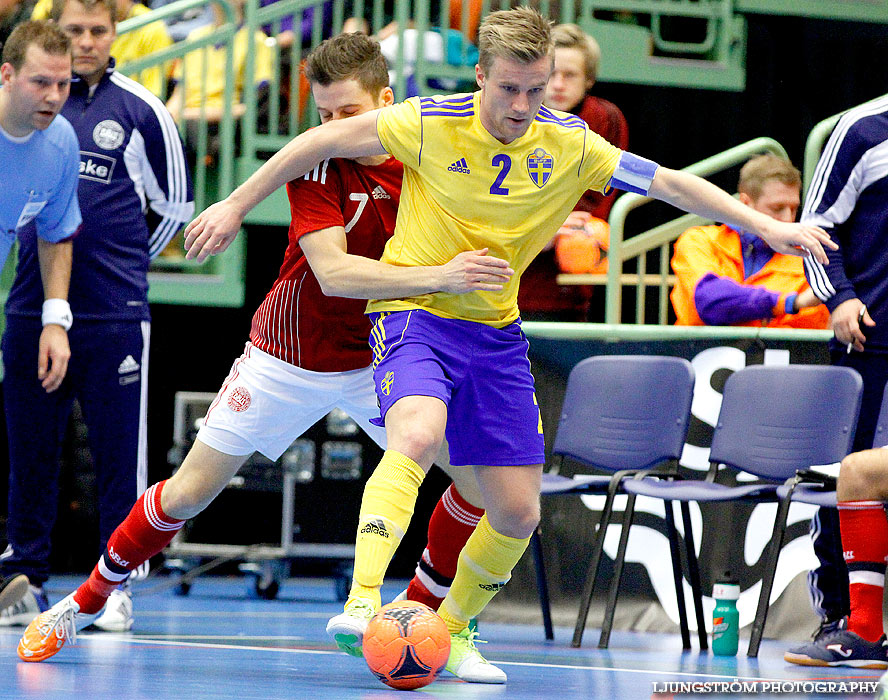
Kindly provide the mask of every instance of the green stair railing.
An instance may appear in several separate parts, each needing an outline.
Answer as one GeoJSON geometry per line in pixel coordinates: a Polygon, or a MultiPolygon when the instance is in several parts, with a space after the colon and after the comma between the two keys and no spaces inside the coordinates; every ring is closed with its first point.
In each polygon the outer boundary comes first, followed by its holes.
{"type": "MultiPolygon", "coordinates": [[[[628,193],[618,198],[610,214],[610,244],[608,254],[608,270],[606,278],[606,298],[605,323],[621,323],[623,289],[627,281],[623,274],[625,264],[633,260],[638,271],[628,281],[636,288],[636,324],[646,323],[645,315],[649,287],[657,293],[657,323],[666,324],[668,319],[670,244],[689,227],[713,223],[693,214],[686,214],[631,238],[626,238],[626,221],[629,213],[654,200],[649,197],[628,193]],[[647,275],[648,254],[652,252],[658,252],[657,274],[647,275]]],[[[786,150],[773,139],[763,137],[751,140],[687,167],[682,170],[703,177],[711,176],[737,166],[756,154],[771,153],[787,158],[786,150]]],[[[570,276],[562,275],[558,281],[570,281],[570,276]]],[[[576,278],[576,282],[583,283],[582,279],[576,278]]]]}
{"type": "MultiPolygon", "coordinates": [[[[245,244],[242,236],[238,237],[223,256],[213,257],[202,265],[185,260],[181,235],[174,239],[167,251],[153,261],[149,276],[149,302],[240,307],[244,299],[245,244]]],[[[180,131],[189,153],[195,197],[195,206],[197,213],[234,190],[235,121],[232,111],[234,100],[233,79],[226,79],[223,96],[224,110],[218,125],[218,138],[212,146],[204,99],[195,130],[190,130],[180,123],[180,131]]],[[[206,96],[204,76],[208,68],[204,47],[221,46],[225,48],[225,73],[233,76],[233,44],[238,25],[234,7],[229,0],[180,0],[150,13],[119,23],[117,29],[119,35],[133,31],[154,21],[166,19],[195,8],[215,4],[221,9],[225,20],[221,25],[200,39],[185,39],[151,55],[119,65],[120,72],[134,77],[142,70],[158,65],[166,66],[165,77],[169,78],[169,66],[176,60],[182,60],[189,54],[203,51],[202,76],[183,76],[181,109],[184,105],[184,93],[189,81],[195,81],[206,96]]]]}
{"type": "Polygon", "coordinates": [[[736,11],[746,13],[789,15],[811,18],[888,23],[888,3],[878,0],[735,0],[736,11]]]}

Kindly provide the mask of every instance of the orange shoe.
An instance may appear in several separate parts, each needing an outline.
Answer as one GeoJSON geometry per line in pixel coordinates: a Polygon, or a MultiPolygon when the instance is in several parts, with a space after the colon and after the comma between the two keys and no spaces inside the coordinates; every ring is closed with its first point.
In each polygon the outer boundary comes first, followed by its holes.
{"type": "Polygon", "coordinates": [[[73,593],[39,615],[30,623],[18,645],[17,654],[25,662],[37,662],[46,660],[57,653],[67,641],[76,644],[76,632],[92,623],[96,614],[79,614],[79,606],[74,600],[73,593]]]}

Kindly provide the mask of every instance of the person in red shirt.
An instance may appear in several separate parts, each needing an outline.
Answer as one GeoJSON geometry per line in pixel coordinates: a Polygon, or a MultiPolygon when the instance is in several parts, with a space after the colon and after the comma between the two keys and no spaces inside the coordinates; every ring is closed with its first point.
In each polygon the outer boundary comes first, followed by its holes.
{"type": "MultiPolygon", "coordinates": [[[[40,661],[58,652],[70,632],[90,624],[110,594],[139,564],[163,549],[185,522],[205,509],[255,450],[274,460],[301,434],[336,406],[347,413],[378,443],[385,446],[385,431],[369,422],[379,415],[371,368],[370,325],[364,313],[367,298],[410,296],[438,291],[453,293],[500,290],[512,273],[507,263],[480,250],[462,252],[442,266],[396,267],[378,261],[394,230],[403,170],[401,163],[387,155],[350,159],[327,159],[301,178],[286,184],[291,207],[290,242],[277,280],[254,316],[250,339],[210,407],[195,442],[177,473],[147,489],[109,540],[106,551],[85,583],[30,624],[18,648],[24,661],[40,661]],[[58,637],[47,645],[47,634],[58,637]]],[[[322,43],[308,59],[306,71],[322,122],[347,118],[393,103],[387,71],[377,43],[360,34],[344,34],[322,43]]],[[[442,499],[481,515],[480,493],[471,470],[444,467],[460,490],[450,488],[442,499]]],[[[455,544],[454,560],[474,527],[463,527],[465,536],[455,544]]]]}
{"type": "MultiPolygon", "coordinates": [[[[546,89],[545,106],[580,116],[593,130],[614,145],[624,150],[628,150],[628,125],[620,109],[611,102],[589,94],[596,81],[601,55],[599,44],[575,24],[561,24],[552,29],[554,45],[554,68],[546,89]]],[[[524,320],[587,320],[593,289],[588,287],[557,285],[556,276],[562,271],[556,259],[554,245],[558,236],[571,234],[592,216],[606,221],[617,193],[604,194],[590,190],[581,197],[572,215],[547,249],[542,251],[523,274],[518,303],[524,320]]],[[[599,266],[595,271],[605,271],[607,267],[599,266]]]]}

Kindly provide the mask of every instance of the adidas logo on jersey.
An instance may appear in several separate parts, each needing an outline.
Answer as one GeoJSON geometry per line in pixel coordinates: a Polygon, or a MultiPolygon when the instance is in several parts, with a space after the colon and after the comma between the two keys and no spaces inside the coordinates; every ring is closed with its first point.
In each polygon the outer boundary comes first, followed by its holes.
{"type": "Polygon", "coordinates": [[[121,363],[118,368],[118,374],[124,374],[132,372],[139,370],[140,366],[134,359],[131,355],[127,355],[121,363]]]}
{"type": "Polygon", "coordinates": [[[373,199],[391,199],[391,196],[383,189],[381,185],[377,185],[372,191],[372,195],[373,199]]]}
{"type": "Polygon", "coordinates": [[[461,173],[466,174],[470,174],[470,170],[464,157],[451,164],[447,169],[449,171],[461,173]]]}

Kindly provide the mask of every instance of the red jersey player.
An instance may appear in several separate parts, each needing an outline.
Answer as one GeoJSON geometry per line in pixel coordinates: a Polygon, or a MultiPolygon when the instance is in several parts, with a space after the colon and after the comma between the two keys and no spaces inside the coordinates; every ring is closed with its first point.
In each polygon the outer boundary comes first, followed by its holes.
{"type": "MultiPolygon", "coordinates": [[[[187,519],[199,514],[227,484],[250,454],[257,450],[276,460],[297,437],[336,406],[346,412],[383,447],[386,433],[369,422],[379,414],[370,365],[369,330],[362,299],[396,297],[442,291],[453,293],[500,289],[513,272],[505,261],[486,255],[486,250],[462,252],[443,266],[393,267],[377,260],[394,228],[401,188],[402,166],[388,156],[352,159],[330,159],[287,186],[292,215],[290,241],[278,279],[253,318],[250,339],[211,406],[194,444],[175,475],[147,489],[109,540],[108,546],[86,583],[33,621],[25,632],[17,652],[25,661],[40,661],[56,653],[72,633],[90,623],[109,595],[139,564],[163,549],[187,519]]],[[[345,118],[393,103],[386,67],[377,44],[361,34],[347,34],[324,42],[309,58],[306,71],[323,122],[345,118]]],[[[426,574],[430,587],[445,585],[454,574],[459,551],[483,512],[476,483],[470,470],[445,468],[456,480],[459,490],[448,488],[431,521],[448,530],[443,572],[426,574]]],[[[429,594],[422,584],[414,583],[411,593],[429,594]]]]}

